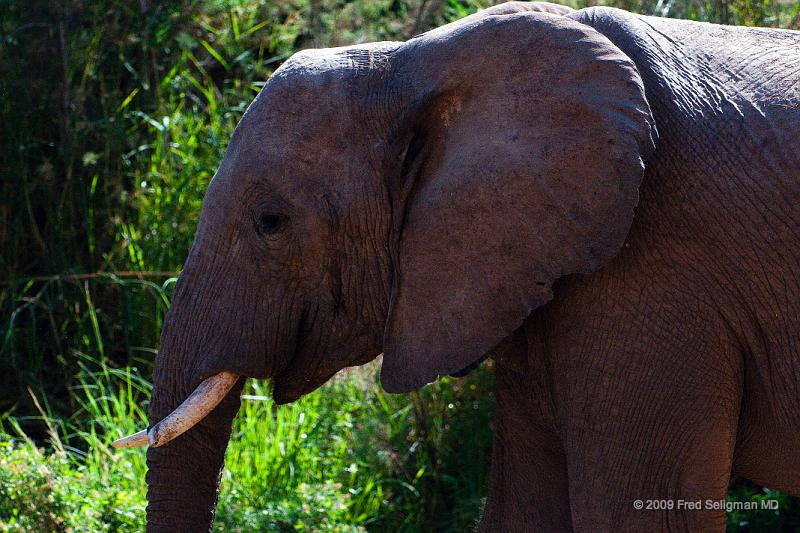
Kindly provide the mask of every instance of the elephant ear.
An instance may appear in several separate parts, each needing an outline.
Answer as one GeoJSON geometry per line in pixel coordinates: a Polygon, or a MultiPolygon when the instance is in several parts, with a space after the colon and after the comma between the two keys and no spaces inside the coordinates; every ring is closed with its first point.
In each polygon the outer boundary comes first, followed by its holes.
{"type": "Polygon", "coordinates": [[[395,74],[411,92],[409,105],[397,124],[398,136],[408,139],[401,171],[390,190],[395,214],[395,278],[384,338],[382,385],[389,392],[406,392],[471,365],[520,326],[531,311],[552,299],[552,283],[564,274],[593,272],[611,260],[620,249],[631,225],[646,158],[652,150],[655,130],[641,79],[632,61],[596,30],[559,15],[527,12],[483,17],[434,30],[402,45],[395,56],[395,74]]]}

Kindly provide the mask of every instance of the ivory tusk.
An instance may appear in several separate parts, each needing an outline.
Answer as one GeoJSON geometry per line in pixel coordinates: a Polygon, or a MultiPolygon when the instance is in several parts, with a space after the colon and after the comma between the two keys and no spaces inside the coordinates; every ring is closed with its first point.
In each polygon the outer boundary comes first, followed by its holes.
{"type": "Polygon", "coordinates": [[[239,374],[223,371],[203,381],[180,406],[167,416],[148,430],[143,430],[129,436],[116,440],[111,444],[116,448],[136,447],[148,445],[154,447],[164,445],[187,431],[205,417],[218,405],[231,389],[239,378],[239,374]]]}
{"type": "Polygon", "coordinates": [[[125,448],[145,446],[148,442],[147,430],[145,429],[131,435],[115,440],[112,444],[113,447],[118,448],[125,448]]]}

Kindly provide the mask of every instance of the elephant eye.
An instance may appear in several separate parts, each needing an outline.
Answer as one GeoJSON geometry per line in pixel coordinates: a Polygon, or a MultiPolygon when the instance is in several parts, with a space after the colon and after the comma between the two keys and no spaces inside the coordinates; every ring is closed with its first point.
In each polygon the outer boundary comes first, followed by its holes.
{"type": "Polygon", "coordinates": [[[285,217],[282,215],[269,213],[265,213],[260,216],[257,223],[257,231],[263,235],[273,235],[279,231],[285,222],[285,217]]]}

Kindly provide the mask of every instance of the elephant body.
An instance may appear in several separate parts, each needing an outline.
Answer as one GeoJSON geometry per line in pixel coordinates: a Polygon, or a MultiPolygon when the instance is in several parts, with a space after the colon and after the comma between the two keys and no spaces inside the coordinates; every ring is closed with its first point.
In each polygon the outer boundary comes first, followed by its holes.
{"type": "Polygon", "coordinates": [[[563,279],[551,303],[533,312],[520,331],[507,340],[497,359],[497,421],[490,492],[481,529],[485,531],[725,531],[725,508],[708,509],[707,501],[724,501],[731,473],[792,494],[800,494],[800,321],[800,152],[800,35],[795,32],[730,27],[636,16],[615,9],[591,8],[569,15],[603,33],[638,65],[659,134],[654,153],[647,161],[634,222],[622,251],[607,267],[596,273],[563,279]],[[673,500],[674,510],[636,510],[635,500],[673,500]],[[677,509],[678,501],[703,501],[700,510],[677,509]]]}
{"type": "Polygon", "coordinates": [[[177,286],[156,364],[150,422],[156,428],[204,379],[224,373],[243,376],[214,411],[171,442],[154,444],[148,452],[148,530],[206,530],[212,522],[220,469],[244,377],[272,378],[277,403],[289,402],[319,386],[342,367],[363,364],[383,352],[382,383],[388,392],[404,392],[470,367],[488,352],[496,361],[497,409],[489,494],[480,527],[481,531],[723,531],[726,511],[706,503],[724,500],[732,473],[800,496],[800,271],[800,33],[658,19],[600,7],[574,11],[554,4],[513,2],[494,7],[402,43],[378,43],[296,54],[274,74],[245,114],[206,195],[195,242],[177,286]],[[635,501],[671,500],[672,509],[637,510],[635,501]],[[680,503],[702,501],[699,511],[680,503]]]}

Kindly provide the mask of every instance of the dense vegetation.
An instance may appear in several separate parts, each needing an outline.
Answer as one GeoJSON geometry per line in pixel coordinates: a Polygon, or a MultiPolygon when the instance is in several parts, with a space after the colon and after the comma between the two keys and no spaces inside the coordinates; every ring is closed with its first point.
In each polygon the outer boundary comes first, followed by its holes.
{"type": "MultiPolygon", "coordinates": [[[[190,245],[203,193],[240,115],[274,69],[296,49],[387,39],[402,39],[476,10],[481,3],[468,0],[255,0],[91,1],[0,1],[0,353],[0,531],[140,530],[144,516],[144,452],[117,453],[108,442],[144,424],[151,366],[174,281],[190,245]]],[[[441,382],[412,395],[390,396],[379,391],[373,365],[349,373],[293,405],[274,409],[263,384],[249,383],[228,454],[218,520],[219,530],[417,530],[464,531],[476,520],[485,489],[490,438],[491,369],[486,366],[466,379],[441,382]]],[[[800,3],[769,0],[619,0],[617,6],[650,14],[747,25],[800,27],[800,3]]],[[[798,502],[780,494],[781,512],[730,513],[730,529],[800,528],[798,502]]],[[[770,492],[738,481],[732,498],[764,498],[770,492]]]]}

